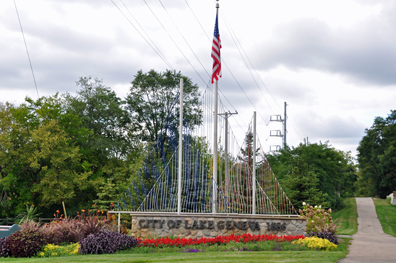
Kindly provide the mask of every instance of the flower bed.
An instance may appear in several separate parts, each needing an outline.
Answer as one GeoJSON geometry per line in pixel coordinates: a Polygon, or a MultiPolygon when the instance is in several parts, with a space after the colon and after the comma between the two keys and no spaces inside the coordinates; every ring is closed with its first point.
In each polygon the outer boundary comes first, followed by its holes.
{"type": "Polygon", "coordinates": [[[62,246],[60,246],[52,244],[48,244],[42,248],[42,252],[41,250],[37,255],[39,257],[50,257],[59,256],[74,255],[78,255],[80,246],[78,243],[62,246]]]}
{"type": "Polygon", "coordinates": [[[325,239],[314,236],[315,237],[308,237],[304,239],[301,239],[293,241],[292,244],[295,244],[304,245],[311,249],[325,250],[328,251],[332,250],[336,250],[338,246],[327,239],[325,239]]]}
{"type": "Polygon", "coordinates": [[[246,234],[238,235],[232,234],[228,236],[219,236],[211,238],[200,238],[196,239],[188,238],[154,238],[142,240],[137,240],[130,236],[127,236],[112,232],[105,231],[99,233],[93,234],[77,243],[61,246],[50,244],[46,245],[37,253],[36,257],[49,257],[82,254],[121,253],[126,253],[130,254],[139,253],[175,252],[184,253],[213,252],[242,251],[292,251],[321,250],[329,251],[337,249],[337,245],[330,242],[326,239],[315,237],[305,237],[301,235],[293,236],[261,235],[256,235],[246,234]]]}
{"type": "Polygon", "coordinates": [[[189,238],[172,238],[168,237],[162,238],[152,238],[140,240],[137,246],[129,250],[120,253],[143,253],[172,252],[187,253],[210,252],[244,251],[304,251],[312,249],[304,244],[293,244],[292,241],[303,240],[305,237],[301,235],[292,236],[262,235],[243,234],[241,235],[232,234],[227,236],[219,236],[211,238],[206,238],[204,237],[195,239],[189,238]]]}
{"type": "Polygon", "coordinates": [[[300,239],[304,239],[303,235],[290,236],[264,235],[256,235],[246,234],[238,235],[232,234],[228,236],[218,236],[213,238],[209,238],[203,237],[198,239],[186,238],[180,238],[172,239],[168,237],[162,238],[140,240],[138,244],[139,247],[168,247],[181,247],[194,245],[207,244],[212,244],[210,245],[219,244],[226,244],[233,241],[238,242],[242,242],[246,243],[250,242],[267,241],[288,242],[300,239]]]}

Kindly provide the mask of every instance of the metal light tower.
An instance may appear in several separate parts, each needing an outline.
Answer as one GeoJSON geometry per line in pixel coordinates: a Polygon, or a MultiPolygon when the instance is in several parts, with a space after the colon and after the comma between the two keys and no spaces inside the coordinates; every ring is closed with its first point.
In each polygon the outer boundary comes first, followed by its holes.
{"type": "Polygon", "coordinates": [[[280,114],[276,115],[271,115],[270,117],[270,121],[282,122],[283,126],[283,135],[281,131],[282,130],[271,130],[270,132],[270,136],[273,137],[282,137],[282,147],[281,147],[278,145],[274,145],[274,146],[276,149],[285,147],[287,143],[286,138],[287,130],[286,125],[287,115],[286,110],[287,104],[288,103],[284,102],[284,116],[282,120],[282,116],[280,114]]]}

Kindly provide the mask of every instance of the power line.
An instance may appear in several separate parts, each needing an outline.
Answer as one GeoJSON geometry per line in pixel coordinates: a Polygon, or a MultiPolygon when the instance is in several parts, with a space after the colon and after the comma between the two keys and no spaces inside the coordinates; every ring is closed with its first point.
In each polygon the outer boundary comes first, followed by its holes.
{"type": "Polygon", "coordinates": [[[205,30],[202,25],[199,21],[197,17],[192,9],[188,3],[187,0],[185,0],[186,3],[190,10],[194,16],[196,20],[199,24],[201,28],[207,37],[210,42],[211,40],[209,36],[208,36],[205,30]]]}
{"type": "MultiPolygon", "coordinates": [[[[166,61],[167,65],[173,70],[173,69],[170,63],[163,54],[160,50],[156,45],[154,41],[150,38],[149,34],[147,34],[143,27],[142,27],[138,21],[133,15],[130,11],[129,9],[122,0],[120,0],[123,5],[130,15],[134,20],[136,23],[144,33],[151,42],[153,45],[158,51],[161,58],[166,61]]],[[[136,27],[135,29],[137,30],[136,27]]]]}
{"type": "MultiPolygon", "coordinates": [[[[256,45],[255,43],[255,45],[256,49],[259,55],[262,62],[267,69],[268,72],[270,72],[269,71],[268,67],[267,67],[265,62],[259,50],[256,45]]],[[[293,126],[293,122],[291,122],[291,120],[289,121],[291,125],[299,137],[301,137],[301,136],[298,132],[294,125],[293,126]]],[[[276,104],[279,108],[280,110],[281,108],[281,107],[278,103],[273,97],[269,90],[268,91],[268,87],[267,90],[276,104]]],[[[277,85],[273,79],[270,73],[269,73],[268,74],[271,80],[275,86],[276,87],[277,85]]],[[[291,135],[291,138],[292,136],[294,140],[296,139],[291,135]]]]}
{"type": "MultiPolygon", "coordinates": [[[[265,61],[264,61],[260,52],[259,49],[258,50],[256,43],[255,45],[256,49],[259,55],[262,62],[267,69],[268,72],[269,70],[267,66],[266,67],[265,61]]],[[[265,86],[267,90],[271,97],[279,108],[280,110],[281,108],[281,107],[278,103],[274,98],[268,88],[265,86]]],[[[276,87],[276,84],[272,77],[270,73],[267,74],[269,75],[271,80],[274,84],[276,87]]]]}
{"type": "MultiPolygon", "coordinates": [[[[243,47],[240,43],[233,30],[232,29],[231,25],[229,29],[228,24],[228,23],[223,11],[222,10],[223,17],[227,27],[234,42],[242,58],[252,77],[260,91],[268,105],[272,111],[274,113],[275,113],[271,106],[266,99],[255,79],[252,74],[237,44],[234,39],[234,35],[236,40],[241,47],[247,59],[252,67],[256,73],[256,74],[267,91],[268,93],[279,108],[281,108],[277,101],[274,98],[269,90],[266,86],[254,67],[249,57],[246,53],[243,47]]],[[[298,135],[301,137],[298,132],[294,126],[292,122],[290,122],[291,125],[298,135]]],[[[260,52],[259,53],[261,60],[263,60],[261,55],[260,52]]],[[[267,127],[269,123],[268,121],[267,125],[267,127]]],[[[257,50],[257,45],[256,48],[257,50]]]]}
{"type": "MultiPolygon", "coordinates": [[[[159,0],[159,1],[169,17],[172,22],[185,42],[187,44],[191,51],[199,62],[201,66],[207,74],[209,78],[211,77],[209,73],[203,65],[198,57],[187,41],[184,36],[179,29],[177,25],[172,18],[164,5],[161,0],[159,0]]],[[[220,89],[220,92],[230,105],[235,111],[235,108],[223,93],[220,89]]],[[[187,1],[186,2],[187,4],[196,19],[197,19],[194,12],[192,10],[187,1]]],[[[210,42],[210,40],[209,36],[206,34],[205,34],[208,38],[210,42]]],[[[202,29],[203,29],[202,25],[199,23],[202,29]]],[[[208,86],[209,84],[210,83],[206,84],[208,86]]],[[[198,19],[197,21],[199,22],[198,19]]]]}
{"type": "MultiPolygon", "coordinates": [[[[241,89],[245,96],[253,107],[257,110],[253,103],[252,102],[245,92],[242,87],[237,80],[235,76],[231,70],[228,66],[226,62],[222,56],[221,59],[221,60],[228,70],[239,87],[241,89]]],[[[193,10],[186,0],[185,1],[189,8],[196,20],[199,24],[201,28],[209,40],[210,42],[211,40],[210,38],[207,34],[202,25],[199,21],[193,10]]],[[[230,104],[232,107],[232,105],[225,96],[224,96],[230,104]]],[[[264,118],[260,115],[260,116],[264,121],[265,122],[264,118]]],[[[241,118],[240,114],[239,117],[241,118]]],[[[268,125],[267,123],[266,125],[268,125]]],[[[235,107],[234,108],[235,110],[235,107]]]]}
{"type": "Polygon", "coordinates": [[[149,42],[142,34],[122,11],[113,0],[111,0],[111,1],[119,11],[129,23],[139,34],[146,42],[165,63],[166,65],[172,69],[174,69],[173,68],[170,63],[166,60],[167,59],[161,56],[161,55],[149,42]]]}
{"type": "Polygon", "coordinates": [[[35,77],[31,61],[27,45],[24,34],[18,10],[15,0],[14,1],[15,8],[17,15],[20,26],[21,31],[23,38],[26,50],[29,62],[32,74],[35,86],[38,98],[40,97],[39,94],[35,77]]]}
{"type": "Polygon", "coordinates": [[[206,69],[202,64],[200,60],[185,38],[184,36],[179,29],[179,28],[172,18],[163,4],[161,0],[159,0],[159,1],[169,17],[172,22],[179,33],[182,37],[185,42],[200,64],[201,66],[207,74],[209,78],[211,77],[207,70],[206,69]]]}
{"type": "MultiPolygon", "coordinates": [[[[239,53],[246,66],[258,89],[263,96],[263,97],[273,113],[275,113],[274,112],[271,106],[268,102],[264,94],[260,88],[249,67],[239,47],[239,45],[240,46],[251,66],[254,70],[258,76],[260,76],[258,74],[251,62],[243,47],[240,43],[238,39],[235,35],[231,27],[232,26],[229,26],[226,18],[224,14],[223,16],[222,16],[225,22],[226,26],[235,45],[236,46],[239,53]]],[[[265,86],[263,82],[262,82],[264,86],[265,86]]],[[[261,78],[259,77],[260,79],[261,81],[261,78]]]]}
{"type": "Polygon", "coordinates": [[[195,68],[190,61],[182,51],[180,48],[169,33],[166,29],[162,23],[155,14],[153,10],[150,7],[146,1],[147,0],[142,0],[144,1],[146,5],[154,16],[159,23],[163,29],[167,34],[174,44],[178,49],[179,51],[188,62],[193,69],[199,77],[200,77],[203,82],[203,83],[207,83],[205,81],[195,68]]]}
{"type": "MultiPolygon", "coordinates": [[[[146,42],[168,66],[172,69],[174,69],[173,68],[169,62],[159,49],[155,44],[154,42],[148,35],[140,24],[134,17],[132,13],[131,13],[129,9],[122,0],[120,0],[122,4],[123,4],[125,8],[141,29],[147,36],[147,38],[152,42],[152,46],[149,42],[135,26],[122,11],[113,0],[111,0],[112,2],[120,12],[127,20],[141,36],[146,42]],[[156,48],[152,47],[155,46],[156,48]]],[[[168,34],[169,37],[173,40],[165,28],[159,20],[151,9],[146,2],[145,2],[148,7],[153,14],[164,29],[168,34]]],[[[221,90],[220,91],[220,92],[223,96],[234,109],[235,111],[235,108],[221,90]]],[[[191,64],[190,62],[189,62],[197,74],[201,79],[203,82],[204,80],[203,79],[191,64]]],[[[174,41],[172,42],[177,46],[179,50],[187,60],[188,60],[181,51],[179,47],[176,45],[174,41]]],[[[209,86],[210,79],[207,84],[206,82],[205,84],[208,88],[209,86]]],[[[209,73],[207,72],[208,76],[210,77],[209,73]]],[[[163,6],[165,10],[167,9],[163,6]]],[[[187,44],[189,43],[185,40],[187,44]]],[[[193,52],[196,57],[197,57],[194,52],[193,52]]],[[[202,63],[200,61],[201,65],[202,67],[202,63]]]]}

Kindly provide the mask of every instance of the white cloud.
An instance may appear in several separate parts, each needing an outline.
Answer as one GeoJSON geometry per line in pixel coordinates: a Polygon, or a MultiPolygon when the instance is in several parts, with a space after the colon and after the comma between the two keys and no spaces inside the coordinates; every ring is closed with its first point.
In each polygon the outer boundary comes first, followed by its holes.
{"type": "MultiPolygon", "coordinates": [[[[370,126],[375,116],[387,116],[396,99],[396,53],[394,48],[396,20],[395,14],[396,2],[388,0],[339,0],[328,2],[314,0],[286,1],[255,0],[245,3],[231,0],[220,2],[220,31],[222,40],[223,74],[220,84],[222,100],[228,110],[240,112],[230,122],[234,130],[243,136],[244,126],[250,119],[254,110],[258,111],[261,141],[268,145],[280,144],[280,139],[268,137],[270,130],[281,129],[280,124],[267,123],[270,115],[283,113],[283,102],[288,102],[288,143],[297,145],[304,137],[323,142],[329,140],[335,148],[354,151],[365,129],[370,126]]],[[[214,23],[215,1],[188,1],[194,15],[184,0],[162,1],[168,12],[166,12],[159,1],[145,0],[162,24],[158,22],[143,0],[125,1],[128,11],[119,0],[113,0],[146,39],[146,41],[110,1],[80,1],[18,0],[17,4],[36,78],[40,95],[52,95],[56,92],[74,92],[78,89],[74,82],[81,76],[92,76],[103,80],[105,85],[112,87],[122,98],[126,95],[133,77],[139,69],[163,71],[169,68],[156,52],[161,53],[174,68],[189,76],[203,89],[208,82],[212,63],[210,51],[214,23]],[[157,52],[147,44],[148,36],[154,41],[157,52]]],[[[0,100],[21,103],[26,95],[33,98],[37,97],[13,1],[0,1],[0,12],[0,100]]]]}

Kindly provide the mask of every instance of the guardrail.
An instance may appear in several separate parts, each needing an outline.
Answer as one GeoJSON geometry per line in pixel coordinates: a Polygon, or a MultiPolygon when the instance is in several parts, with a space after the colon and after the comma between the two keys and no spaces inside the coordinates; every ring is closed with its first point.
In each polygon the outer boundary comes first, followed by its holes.
{"type": "MultiPolygon", "coordinates": [[[[10,226],[16,223],[16,218],[2,218],[4,219],[0,219],[0,226],[10,226]]],[[[38,222],[43,223],[53,221],[58,221],[61,219],[57,218],[43,218],[39,217],[37,221],[38,222]]]]}
{"type": "Polygon", "coordinates": [[[19,230],[20,230],[20,227],[16,224],[11,225],[13,226],[0,226],[0,238],[8,237],[10,235],[19,230]]]}

